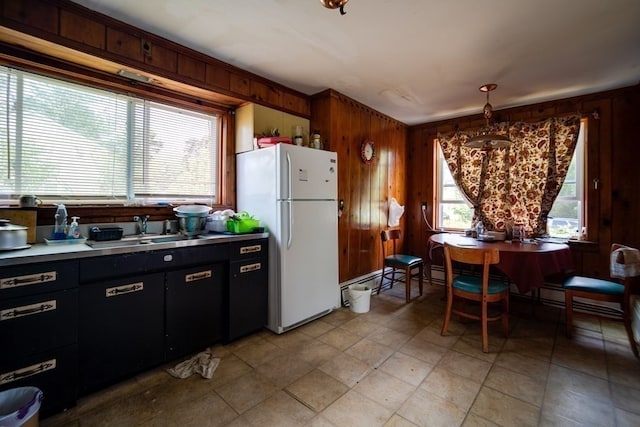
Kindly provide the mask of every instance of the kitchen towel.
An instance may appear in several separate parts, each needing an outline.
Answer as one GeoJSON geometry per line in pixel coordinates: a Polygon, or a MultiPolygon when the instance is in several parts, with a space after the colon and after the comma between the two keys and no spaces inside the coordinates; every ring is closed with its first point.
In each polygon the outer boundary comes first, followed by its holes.
{"type": "Polygon", "coordinates": [[[219,358],[214,356],[209,350],[197,354],[189,359],[179,363],[173,368],[167,369],[167,372],[171,375],[177,378],[182,379],[186,378],[196,373],[200,374],[204,379],[211,379],[215,371],[219,364],[220,360],[219,358]]]}

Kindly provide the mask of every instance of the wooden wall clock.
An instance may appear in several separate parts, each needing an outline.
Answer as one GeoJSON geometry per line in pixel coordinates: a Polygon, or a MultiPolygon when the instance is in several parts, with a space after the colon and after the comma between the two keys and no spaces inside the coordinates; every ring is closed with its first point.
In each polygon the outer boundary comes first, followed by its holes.
{"type": "Polygon", "coordinates": [[[375,151],[374,142],[369,140],[362,142],[361,148],[361,152],[360,153],[362,161],[367,164],[370,164],[372,160],[375,156],[375,151]]]}

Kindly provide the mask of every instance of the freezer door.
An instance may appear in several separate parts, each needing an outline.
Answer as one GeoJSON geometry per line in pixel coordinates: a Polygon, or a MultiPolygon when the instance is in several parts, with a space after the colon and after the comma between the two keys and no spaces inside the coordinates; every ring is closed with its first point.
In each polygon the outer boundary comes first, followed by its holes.
{"type": "Polygon", "coordinates": [[[337,224],[337,206],[335,201],[296,201],[294,202],[281,202],[281,228],[282,232],[280,242],[280,294],[281,326],[285,328],[319,314],[338,307],[340,303],[340,296],[338,280],[338,247],[337,224]]]}
{"type": "Polygon", "coordinates": [[[280,184],[280,200],[290,199],[299,200],[335,200],[337,196],[337,153],[286,144],[277,145],[279,152],[280,184]]]}

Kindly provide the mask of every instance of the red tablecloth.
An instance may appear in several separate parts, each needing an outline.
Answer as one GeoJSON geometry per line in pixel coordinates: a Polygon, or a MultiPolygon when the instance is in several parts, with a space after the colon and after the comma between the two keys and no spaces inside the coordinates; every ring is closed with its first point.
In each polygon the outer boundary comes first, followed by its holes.
{"type": "Polygon", "coordinates": [[[430,254],[439,247],[443,246],[445,242],[465,246],[483,248],[497,248],[500,253],[500,261],[497,266],[518,288],[519,292],[523,294],[543,286],[546,276],[567,272],[573,269],[573,258],[569,246],[565,244],[553,243],[535,243],[482,242],[472,238],[456,234],[443,233],[432,235],[429,239],[429,250],[430,254]]]}

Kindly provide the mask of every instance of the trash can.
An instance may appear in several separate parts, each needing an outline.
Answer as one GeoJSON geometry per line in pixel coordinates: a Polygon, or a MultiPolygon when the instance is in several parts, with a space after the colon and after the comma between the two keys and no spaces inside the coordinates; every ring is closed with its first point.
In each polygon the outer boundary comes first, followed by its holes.
{"type": "Polygon", "coordinates": [[[42,391],[36,387],[19,387],[0,392],[0,426],[5,427],[15,427],[19,426],[30,427],[37,427],[39,424],[39,411],[43,397],[42,391]]]}
{"type": "Polygon", "coordinates": [[[351,311],[358,313],[365,313],[369,311],[370,307],[371,288],[366,284],[353,284],[348,287],[349,299],[349,303],[351,311]]]}

